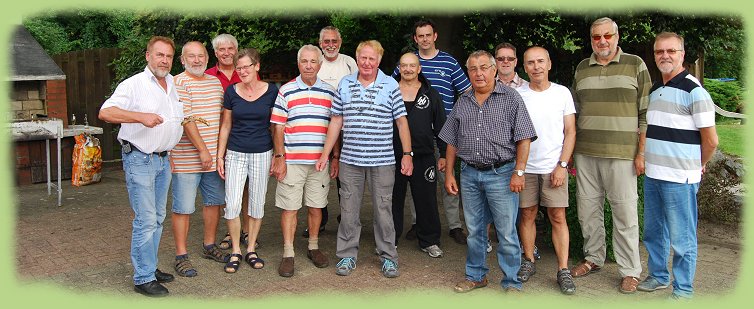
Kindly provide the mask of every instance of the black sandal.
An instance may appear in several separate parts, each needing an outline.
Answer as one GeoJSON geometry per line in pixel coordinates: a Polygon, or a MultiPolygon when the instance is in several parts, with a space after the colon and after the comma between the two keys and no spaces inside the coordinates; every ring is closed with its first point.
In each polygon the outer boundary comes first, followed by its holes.
{"type": "Polygon", "coordinates": [[[229,232],[226,234],[221,242],[217,244],[218,248],[225,250],[229,249],[231,246],[231,238],[229,232]]]}
{"type": "MultiPolygon", "coordinates": [[[[241,231],[241,244],[247,246],[248,246],[249,242],[249,238],[248,240],[249,234],[246,232],[241,231]]],[[[260,248],[260,244],[258,240],[255,243],[255,249],[256,249],[260,248]]]]}
{"type": "Polygon", "coordinates": [[[259,258],[258,254],[255,252],[248,252],[245,256],[244,258],[249,265],[254,269],[261,269],[263,268],[265,263],[263,259],[259,258]],[[258,267],[257,266],[257,265],[262,265],[258,267]]]}
{"type": "Polygon", "coordinates": [[[229,259],[224,269],[226,273],[231,273],[229,274],[235,273],[238,271],[242,257],[241,254],[237,254],[233,253],[235,254],[231,254],[229,259]],[[238,260],[233,260],[234,257],[238,258],[236,259],[238,260]]]}

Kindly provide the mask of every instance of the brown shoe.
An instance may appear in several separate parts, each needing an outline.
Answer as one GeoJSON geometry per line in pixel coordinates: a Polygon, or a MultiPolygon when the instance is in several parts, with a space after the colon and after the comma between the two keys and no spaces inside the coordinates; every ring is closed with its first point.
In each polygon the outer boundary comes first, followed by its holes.
{"type": "Polygon", "coordinates": [[[466,245],[467,243],[467,236],[463,231],[461,228],[454,228],[449,231],[449,235],[455,242],[459,244],[466,245]]]}
{"type": "Polygon", "coordinates": [[[488,281],[486,277],[482,279],[483,280],[477,282],[466,279],[456,284],[455,288],[454,286],[454,291],[459,293],[463,293],[468,292],[474,289],[479,288],[486,287],[488,283],[488,281]]]}
{"type": "Polygon", "coordinates": [[[570,270],[571,272],[572,277],[580,277],[585,276],[591,273],[597,272],[602,269],[601,268],[595,264],[585,259],[584,259],[570,270]]]}
{"type": "Polygon", "coordinates": [[[620,284],[620,288],[619,289],[621,293],[626,294],[630,294],[635,293],[639,284],[639,282],[638,278],[630,276],[625,276],[622,280],[620,284]]]}
{"type": "Polygon", "coordinates": [[[283,257],[279,266],[278,271],[279,275],[283,277],[289,277],[293,276],[294,272],[294,258],[292,257],[283,257]]]}
{"type": "Polygon", "coordinates": [[[329,265],[329,261],[327,257],[318,249],[313,249],[315,250],[308,250],[307,255],[307,256],[313,263],[317,268],[324,268],[328,266],[329,265]]]}

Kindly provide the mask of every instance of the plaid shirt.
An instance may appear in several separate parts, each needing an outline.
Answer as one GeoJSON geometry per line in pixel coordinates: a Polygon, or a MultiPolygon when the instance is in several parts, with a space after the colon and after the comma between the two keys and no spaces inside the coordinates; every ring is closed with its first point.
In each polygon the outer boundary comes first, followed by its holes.
{"type": "Polygon", "coordinates": [[[496,81],[495,88],[482,106],[478,106],[473,90],[465,93],[461,94],[440,133],[440,138],[447,143],[457,148],[457,156],[468,163],[476,165],[488,165],[516,158],[516,142],[530,137],[533,142],[536,138],[536,133],[522,98],[513,88],[505,87],[502,82],[496,81]]]}

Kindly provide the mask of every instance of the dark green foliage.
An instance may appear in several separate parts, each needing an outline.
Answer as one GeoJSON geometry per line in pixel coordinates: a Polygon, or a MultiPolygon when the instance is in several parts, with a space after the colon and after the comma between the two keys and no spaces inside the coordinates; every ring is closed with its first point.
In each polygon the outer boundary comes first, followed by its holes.
{"type": "Polygon", "coordinates": [[[52,55],[78,50],[112,47],[119,47],[123,40],[131,35],[134,12],[111,10],[82,10],[56,13],[48,13],[24,20],[23,24],[40,43],[47,52],[52,55]]]}
{"type": "MultiPolygon", "coordinates": [[[[569,250],[569,256],[572,261],[576,261],[580,260],[584,257],[583,246],[583,238],[577,212],[576,191],[576,181],[575,177],[569,175],[569,206],[566,210],[566,218],[569,230],[570,241],[569,250]]],[[[606,245],[607,249],[607,259],[615,262],[615,257],[613,252],[612,235],[613,230],[612,213],[609,202],[605,201],[604,208],[604,220],[606,245]]],[[[638,196],[637,205],[640,239],[642,239],[643,233],[643,213],[644,207],[643,188],[644,176],[639,176],[637,182],[637,190],[638,196]]],[[[551,233],[551,226],[547,218],[545,224],[544,242],[549,246],[552,246],[551,233]]]]}
{"type": "Polygon", "coordinates": [[[743,106],[743,89],[739,81],[732,81],[726,82],[710,79],[704,79],[704,87],[710,94],[714,103],[726,111],[738,112],[742,112],[743,106]]]}

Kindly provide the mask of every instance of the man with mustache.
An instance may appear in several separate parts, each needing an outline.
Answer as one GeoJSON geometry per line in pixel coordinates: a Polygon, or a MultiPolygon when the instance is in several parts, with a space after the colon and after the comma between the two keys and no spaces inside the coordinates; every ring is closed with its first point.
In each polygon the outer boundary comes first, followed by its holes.
{"type": "Polygon", "coordinates": [[[526,86],[528,82],[520,77],[515,70],[517,64],[516,47],[510,43],[506,42],[498,44],[495,48],[495,55],[496,63],[498,67],[497,71],[498,79],[505,85],[514,88],[518,88],[526,86]]]}
{"type": "Polygon", "coordinates": [[[625,53],[618,47],[619,34],[617,24],[609,18],[603,17],[593,22],[590,28],[590,39],[593,52],[591,57],[581,61],[576,68],[573,84],[574,97],[577,108],[577,133],[573,159],[577,170],[577,209],[584,241],[583,247],[585,259],[571,269],[572,277],[581,277],[599,270],[604,264],[606,257],[606,247],[604,217],[604,207],[605,197],[609,201],[612,211],[614,253],[622,279],[618,290],[623,293],[634,293],[642,270],[639,252],[639,231],[637,207],[637,177],[644,172],[644,150],[648,97],[651,81],[646,65],[640,57],[625,53]]]}
{"type": "Polygon", "coordinates": [[[201,42],[193,41],[186,43],[183,47],[180,59],[186,71],[173,78],[179,98],[183,104],[184,114],[188,120],[184,124],[184,135],[171,153],[172,179],[172,213],[171,218],[176,250],[174,269],[179,276],[193,277],[198,274],[189,259],[187,248],[190,215],[194,212],[197,190],[200,188],[203,202],[202,215],[204,226],[202,254],[206,258],[224,263],[229,256],[214,245],[221,208],[225,205],[224,195],[225,191],[224,182],[216,171],[216,160],[220,118],[224,91],[217,77],[205,73],[208,59],[207,50],[201,42]]]}
{"type": "Polygon", "coordinates": [[[122,158],[130,204],[134,214],[130,256],[134,270],[134,291],[149,296],[166,296],[169,292],[161,283],[173,281],[174,277],[157,269],[158,252],[166,210],[167,195],[171,180],[170,165],[168,153],[178,142],[182,134],[183,107],[179,100],[170,72],[175,48],[172,39],[160,36],[154,36],[148,42],[145,57],[148,64],[143,71],[121,82],[111,96],[103,103],[98,116],[100,120],[121,125],[117,138],[122,145],[122,158]]]}
{"type": "Polygon", "coordinates": [[[646,164],[646,176],[644,184],[644,244],[648,252],[648,277],[638,285],[638,290],[649,292],[666,288],[670,285],[670,274],[667,267],[670,249],[673,253],[672,270],[673,275],[671,299],[687,299],[693,297],[693,285],[697,256],[697,191],[707,163],[713,155],[718,142],[715,126],[715,114],[712,99],[696,78],[689,74],[683,67],[685,54],[683,38],[676,33],[662,32],[656,36],[654,44],[654,57],[657,66],[662,75],[662,80],[655,83],[650,93],[647,121],[648,125],[645,150],[646,164]]]}
{"type": "MultiPolygon", "coordinates": [[[[454,105],[455,97],[471,87],[469,80],[456,59],[448,53],[437,49],[436,42],[438,35],[435,24],[429,20],[419,20],[414,25],[413,39],[417,46],[416,54],[419,58],[420,64],[423,68],[423,74],[428,79],[431,86],[441,95],[446,115],[450,113],[454,105]]],[[[442,190],[443,204],[447,221],[448,221],[449,235],[456,243],[466,245],[466,236],[462,228],[459,212],[459,198],[442,190]]],[[[406,239],[413,239],[415,235],[414,225],[406,234],[406,239]]],[[[440,168],[439,183],[444,183],[444,169],[440,168]]],[[[392,75],[397,78],[400,73],[397,66],[392,75]]],[[[439,159],[439,152],[435,151],[435,156],[439,159]]],[[[454,165],[447,168],[453,169],[454,165]]]]}

